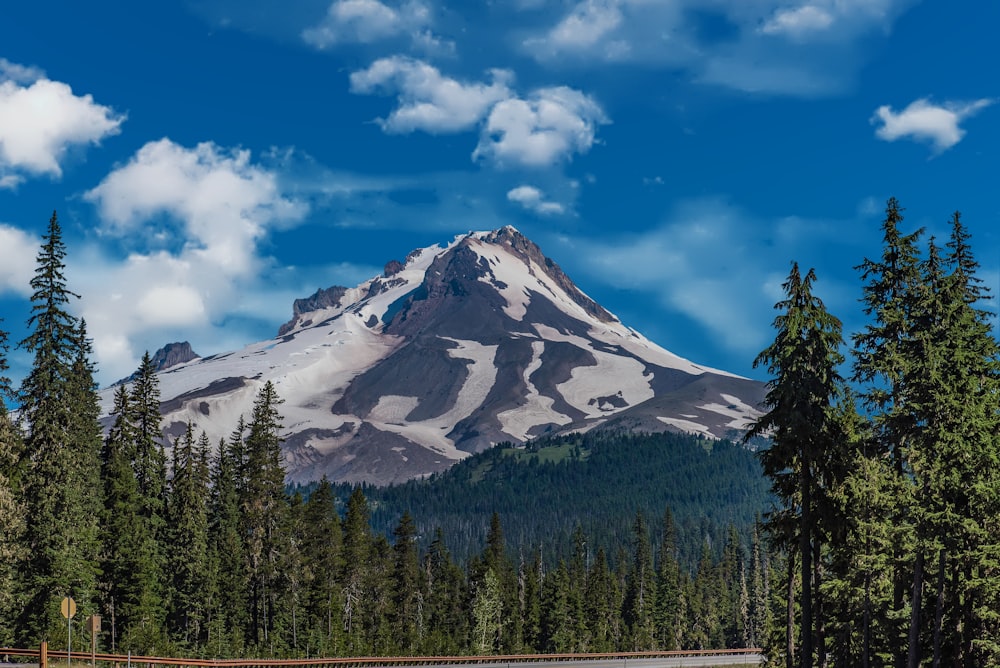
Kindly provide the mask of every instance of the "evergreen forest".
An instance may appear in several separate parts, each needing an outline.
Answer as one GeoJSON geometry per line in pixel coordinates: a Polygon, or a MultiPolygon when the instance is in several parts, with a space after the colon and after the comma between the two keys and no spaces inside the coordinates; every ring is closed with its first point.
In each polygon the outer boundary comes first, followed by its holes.
{"type": "Polygon", "coordinates": [[[886,204],[881,251],[857,266],[866,326],[849,336],[814,291],[817,275],[793,262],[775,311],[774,340],[755,359],[770,377],[764,412],[746,436],[746,443],[768,441],[758,450],[686,436],[613,433],[543,439],[518,449],[506,443],[427,480],[381,489],[319,482],[305,487],[286,487],[281,448],[281,400],[271,382],[262,385],[251,410],[222,442],[213,443],[193,425],[172,443],[163,442],[156,371],[148,353],[128,383],[117,386],[109,429],[102,428],[86,324],[70,314],[73,298],[64,276],[66,251],[55,213],[36,260],[28,336],[17,344],[33,356],[31,371],[16,390],[6,376],[7,335],[0,331],[0,390],[16,412],[0,403],[0,646],[66,638],[58,601],[72,594],[82,613],[103,615],[102,649],[139,653],[208,656],[428,655],[764,647],[772,666],[1000,666],[1000,351],[968,232],[956,212],[943,243],[921,230],[904,231],[902,206],[892,198],[886,204]]]}

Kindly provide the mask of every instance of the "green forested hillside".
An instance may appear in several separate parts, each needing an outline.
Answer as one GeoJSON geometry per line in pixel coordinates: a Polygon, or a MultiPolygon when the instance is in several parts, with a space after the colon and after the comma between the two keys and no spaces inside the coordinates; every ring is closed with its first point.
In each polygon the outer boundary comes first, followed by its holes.
{"type": "MultiPolygon", "coordinates": [[[[706,539],[717,557],[721,552],[728,525],[733,525],[747,539],[756,518],[766,511],[770,493],[755,454],[737,444],[678,434],[597,433],[537,440],[522,449],[503,444],[463,461],[441,475],[396,486],[363,490],[371,503],[374,531],[389,534],[405,510],[414,516],[420,536],[427,543],[437,527],[442,528],[454,555],[461,560],[482,548],[492,512],[498,513],[504,525],[508,548],[513,554],[541,549],[545,557],[554,558],[569,554],[573,531],[579,526],[592,541],[591,554],[600,546],[612,557],[631,540],[631,519],[640,511],[655,527],[668,507],[678,527],[678,547],[681,564],[695,565],[706,539]]],[[[347,485],[338,486],[338,498],[346,499],[352,489],[347,485]]]]}

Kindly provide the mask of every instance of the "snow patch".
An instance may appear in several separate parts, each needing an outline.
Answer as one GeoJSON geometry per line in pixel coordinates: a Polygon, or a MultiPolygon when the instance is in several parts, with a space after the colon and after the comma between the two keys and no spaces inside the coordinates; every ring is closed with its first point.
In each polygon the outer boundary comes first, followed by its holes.
{"type": "Polygon", "coordinates": [[[554,402],[552,398],[540,394],[530,380],[531,375],[540,368],[542,364],[541,356],[545,345],[543,341],[532,341],[533,358],[524,371],[523,376],[527,389],[527,394],[524,405],[498,413],[497,417],[504,432],[522,441],[529,440],[529,430],[538,425],[555,423],[561,425],[572,423],[571,418],[553,409],[554,402]]]}
{"type": "Polygon", "coordinates": [[[702,435],[714,439],[716,438],[707,426],[688,420],[677,418],[673,418],[658,416],[658,420],[668,425],[676,427],[686,432],[702,435]]]}

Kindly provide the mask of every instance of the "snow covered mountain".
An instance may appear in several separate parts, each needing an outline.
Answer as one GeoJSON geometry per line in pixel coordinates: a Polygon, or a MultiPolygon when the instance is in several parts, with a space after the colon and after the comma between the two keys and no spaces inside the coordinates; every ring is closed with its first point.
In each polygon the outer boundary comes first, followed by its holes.
{"type": "Polygon", "coordinates": [[[721,438],[738,433],[756,416],[765,391],[761,383],[692,363],[667,351],[632,330],[576,288],[559,267],[513,227],[461,236],[445,247],[435,246],[411,252],[405,262],[390,261],[383,274],[352,288],[333,287],[294,303],[292,320],[281,327],[278,337],[234,352],[191,360],[159,373],[165,429],[173,437],[190,421],[216,441],[231,432],[239,416],[248,414],[258,388],[271,379],[283,400],[286,464],[290,481],[310,481],[326,475],[332,480],[385,484],[441,471],[463,457],[502,441],[521,442],[544,433],[601,428],[688,431],[721,438]]]}

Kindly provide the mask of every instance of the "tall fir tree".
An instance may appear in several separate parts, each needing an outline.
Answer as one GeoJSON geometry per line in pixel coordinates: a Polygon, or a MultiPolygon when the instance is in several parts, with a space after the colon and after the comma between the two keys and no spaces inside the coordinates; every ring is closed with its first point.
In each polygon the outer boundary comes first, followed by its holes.
{"type": "Polygon", "coordinates": [[[76,407],[89,412],[90,407],[80,403],[86,379],[75,371],[81,351],[77,320],[67,311],[70,300],[77,296],[68,289],[64,273],[66,251],[59,222],[54,211],[43,239],[31,285],[31,316],[28,321],[29,334],[19,345],[33,356],[33,364],[20,389],[20,409],[27,431],[19,464],[26,521],[25,543],[29,556],[22,569],[23,607],[17,621],[17,640],[32,644],[62,627],[58,604],[63,596],[75,596],[82,612],[93,611],[96,584],[96,516],[86,516],[86,498],[94,498],[94,488],[81,488],[83,477],[73,470],[81,466],[83,471],[96,471],[98,452],[88,436],[94,432],[83,424],[85,417],[72,414],[76,407]],[[86,436],[74,433],[80,427],[86,428],[86,436]]]}
{"type": "Polygon", "coordinates": [[[186,646],[197,647],[203,645],[207,637],[209,579],[208,538],[208,507],[209,485],[207,460],[208,438],[204,433],[195,441],[193,431],[193,425],[189,423],[184,433],[176,441],[173,450],[173,474],[169,484],[168,533],[171,548],[168,554],[168,570],[170,577],[168,592],[168,631],[186,646]]]}
{"type": "Polygon", "coordinates": [[[105,440],[101,455],[104,508],[102,519],[102,594],[106,628],[107,645],[113,650],[122,649],[138,652],[149,651],[159,638],[158,629],[154,628],[155,611],[159,609],[158,565],[147,552],[150,544],[149,528],[142,513],[142,502],[133,466],[135,439],[130,417],[129,390],[124,384],[116,388],[111,416],[113,421],[105,440]]]}
{"type": "Polygon", "coordinates": [[[16,604],[15,585],[18,566],[24,557],[22,547],[24,520],[24,512],[15,490],[15,479],[16,466],[21,447],[21,436],[7,409],[7,402],[14,398],[7,372],[8,333],[0,328],[0,646],[10,646],[14,640],[12,631],[16,604]]]}
{"type": "Polygon", "coordinates": [[[339,577],[341,570],[343,536],[332,487],[325,475],[310,495],[303,508],[301,527],[301,549],[304,566],[304,600],[310,637],[309,645],[319,654],[333,656],[339,652],[342,632],[341,614],[342,610],[339,577]]]}
{"type": "MultiPolygon", "coordinates": [[[[873,545],[872,552],[892,554],[890,571],[869,573],[866,577],[876,582],[868,590],[870,596],[884,591],[892,597],[887,600],[871,600],[873,614],[867,636],[883,638],[882,650],[890,655],[893,665],[903,665],[907,656],[908,619],[906,613],[906,594],[913,584],[913,558],[908,548],[914,541],[913,480],[908,469],[908,452],[915,426],[906,408],[906,387],[903,378],[912,363],[913,312],[921,280],[918,245],[923,229],[908,234],[902,233],[903,209],[894,197],[886,203],[881,257],[866,259],[857,267],[864,283],[862,301],[865,313],[871,322],[852,337],[854,359],[852,380],[861,386],[860,400],[871,421],[871,437],[864,449],[870,459],[887,461],[888,478],[882,484],[889,487],[892,503],[872,509],[880,514],[871,520],[891,529],[887,533],[888,545],[873,545]],[[890,581],[886,588],[880,580],[887,577],[890,581]]],[[[869,532],[868,540],[876,539],[881,532],[869,532]]],[[[863,655],[862,663],[875,659],[869,655],[863,655]]]]}
{"type": "MultiPolygon", "coordinates": [[[[824,664],[826,653],[823,640],[821,617],[814,617],[814,606],[822,584],[819,580],[820,569],[814,569],[815,560],[823,554],[825,513],[835,505],[825,496],[832,486],[830,478],[843,472],[829,470],[828,463],[847,458],[834,455],[845,446],[836,408],[845,393],[837,368],[843,360],[840,350],[842,342],[840,321],[827,312],[822,302],[811,290],[816,274],[811,270],[802,275],[795,262],[783,287],[786,297],[774,306],[780,312],[774,323],[777,334],[774,342],[758,355],[754,365],[766,365],[771,376],[765,401],[768,411],[756,421],[746,438],[770,434],[772,444],[760,453],[764,472],[772,481],[772,489],[785,511],[775,519],[792,517],[797,544],[788,544],[787,548],[796,550],[801,571],[799,659],[803,668],[824,664]]],[[[780,529],[775,535],[785,538],[789,535],[780,529]]]]}
{"type": "Polygon", "coordinates": [[[220,441],[211,471],[209,558],[211,578],[210,591],[212,598],[210,602],[209,644],[219,655],[226,649],[237,656],[243,653],[247,623],[247,576],[243,528],[242,493],[246,486],[244,479],[245,464],[244,443],[246,429],[245,420],[241,416],[229,441],[220,441]]]}
{"type": "Polygon", "coordinates": [[[246,543],[245,553],[249,583],[250,641],[261,647],[271,648],[278,639],[272,635],[277,626],[281,593],[279,585],[281,561],[289,542],[288,502],[284,484],[285,474],[281,452],[281,439],[282,419],[278,408],[282,402],[272,382],[268,380],[257,393],[245,443],[246,451],[246,488],[243,500],[244,532],[246,543]]]}

